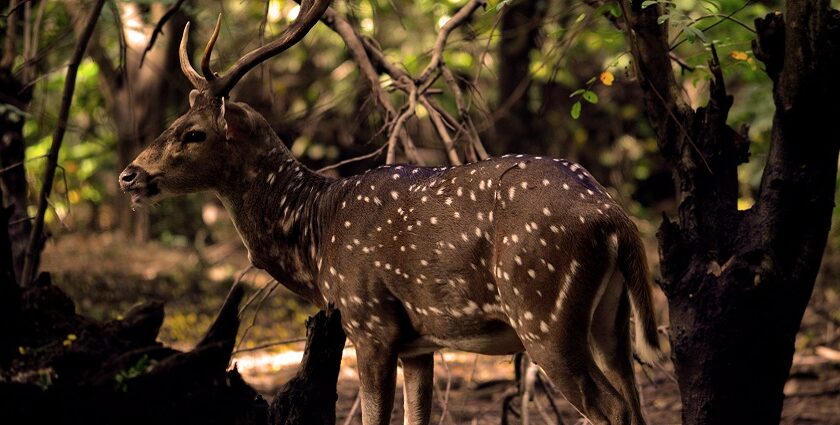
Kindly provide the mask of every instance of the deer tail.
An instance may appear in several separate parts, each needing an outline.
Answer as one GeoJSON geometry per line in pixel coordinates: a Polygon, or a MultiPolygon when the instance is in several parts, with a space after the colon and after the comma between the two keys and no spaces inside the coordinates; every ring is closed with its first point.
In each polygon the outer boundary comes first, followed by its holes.
{"type": "Polygon", "coordinates": [[[657,325],[653,305],[648,266],[643,245],[637,230],[631,222],[628,227],[619,232],[618,261],[619,269],[623,276],[627,287],[634,317],[635,327],[635,350],[641,361],[650,365],[660,364],[663,357],[657,333],[657,325]]]}

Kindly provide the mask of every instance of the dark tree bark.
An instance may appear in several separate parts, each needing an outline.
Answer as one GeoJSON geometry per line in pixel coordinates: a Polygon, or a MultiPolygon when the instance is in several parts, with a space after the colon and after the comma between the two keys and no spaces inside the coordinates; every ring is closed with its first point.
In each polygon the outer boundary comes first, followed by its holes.
{"type": "Polygon", "coordinates": [[[346,336],[341,326],[340,311],[331,309],[327,311],[321,311],[307,320],[307,339],[303,359],[297,374],[278,391],[269,409],[269,423],[273,425],[316,424],[330,425],[335,424],[335,407],[337,399],[336,387],[346,336]]]}
{"type": "Polygon", "coordinates": [[[18,279],[23,266],[25,250],[31,228],[31,224],[27,217],[27,186],[24,163],[25,145],[23,134],[23,125],[26,117],[20,113],[26,110],[31,100],[31,89],[25,87],[18,75],[13,74],[11,69],[4,67],[0,67],[0,102],[7,105],[0,114],[0,182],[0,189],[4,194],[4,200],[0,207],[11,207],[11,215],[8,226],[13,261],[12,265],[18,279]],[[13,106],[17,111],[13,110],[8,106],[13,106]]]}
{"type": "Polygon", "coordinates": [[[35,77],[40,29],[46,2],[11,0],[8,4],[8,9],[4,8],[6,26],[2,36],[0,59],[0,105],[4,105],[0,113],[0,184],[0,191],[4,192],[4,199],[0,207],[13,206],[8,229],[11,245],[14,273],[19,283],[27,244],[31,228],[27,212],[27,186],[24,161],[25,147],[23,128],[32,95],[35,77]]]}
{"type": "Polygon", "coordinates": [[[530,68],[531,61],[530,54],[537,45],[537,40],[548,5],[546,1],[519,0],[504,8],[500,23],[499,62],[499,104],[496,110],[498,117],[495,123],[496,137],[503,152],[527,152],[540,148],[532,146],[532,141],[538,139],[532,130],[534,115],[529,106],[528,90],[531,85],[530,68]]]}
{"type": "MultiPolygon", "coordinates": [[[[233,285],[213,324],[192,351],[182,352],[164,346],[156,340],[164,318],[163,304],[154,301],[129,310],[123,319],[101,323],[75,314],[75,304],[58,288],[52,285],[49,274],[42,273],[35,283],[15,293],[20,308],[14,311],[16,328],[9,332],[5,322],[0,322],[0,376],[20,376],[20,382],[0,381],[0,423],[74,423],[173,424],[194,423],[311,425],[335,423],[336,386],[345,339],[338,310],[322,311],[308,320],[306,349],[299,371],[277,394],[270,407],[257,392],[245,383],[236,369],[228,369],[240,322],[238,316],[239,306],[245,292],[241,285],[233,285]],[[34,373],[51,372],[52,379],[45,387],[34,373]],[[61,343],[69,334],[77,336],[69,345],[61,343]]],[[[0,263],[3,259],[3,234],[0,230],[0,263]]],[[[0,208],[0,224],[8,212],[0,208]]],[[[0,313],[4,319],[11,311],[3,309],[0,313]]]]}
{"type": "Polygon", "coordinates": [[[796,333],[813,288],[830,227],[840,146],[834,122],[840,114],[840,85],[834,75],[840,64],[840,12],[830,9],[830,1],[788,1],[784,15],[774,13],[756,21],[758,36],[753,48],[774,84],[775,115],[770,149],[756,205],[745,211],[738,211],[737,166],[748,159],[747,138],[725,124],[733,98],[727,94],[714,48],[710,68],[713,73],[709,105],[695,110],[687,104],[675,79],[668,53],[667,24],[657,25],[658,5],[642,9],[640,0],[621,1],[627,21],[627,38],[635,59],[636,75],[644,92],[648,116],[657,133],[660,150],[672,167],[680,201],[677,220],[665,219],[658,232],[664,290],[669,300],[672,353],[682,395],[684,424],[778,424],[783,404],[783,389],[791,365],[796,333]]]}
{"type": "Polygon", "coordinates": [[[8,223],[13,213],[12,207],[3,207],[2,203],[4,192],[0,189],[0,364],[7,363],[15,353],[16,348],[12,343],[18,331],[17,321],[18,322],[20,306],[20,289],[15,278],[13,265],[12,244],[9,237],[8,223]]]}

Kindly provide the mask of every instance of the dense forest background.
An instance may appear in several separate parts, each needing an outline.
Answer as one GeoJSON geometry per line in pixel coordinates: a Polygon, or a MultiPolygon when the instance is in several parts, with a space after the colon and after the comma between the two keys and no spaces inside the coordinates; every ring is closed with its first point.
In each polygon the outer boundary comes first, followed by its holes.
{"type": "MultiPolygon", "coordinates": [[[[108,1],[81,65],[56,179],[46,216],[47,240],[41,266],[74,301],[79,312],[101,321],[118,317],[138,301],[165,300],[167,313],[159,339],[174,347],[189,348],[203,336],[233,280],[246,281],[258,299],[245,312],[234,356],[247,380],[266,394],[283,383],[296,363],[305,320],[315,310],[260,271],[249,269],[245,251],[220,202],[210,193],[167,199],[151,207],[132,210],[117,184],[118,172],[173,119],[187,109],[190,86],[178,66],[176,51],[184,23],[192,22],[191,48],[196,61],[218,15],[222,13],[222,31],[214,53],[214,67],[221,70],[278,33],[300,10],[292,1],[185,1],[108,1]],[[155,28],[166,14],[166,24],[155,28]]],[[[632,57],[621,23],[622,9],[614,2],[559,0],[491,0],[451,35],[442,57],[464,96],[460,100],[444,79],[434,82],[433,98],[451,115],[458,116],[464,103],[475,132],[452,130],[454,143],[464,147],[476,134],[489,154],[526,153],[568,158],[584,165],[635,218],[644,236],[655,275],[659,277],[656,232],[663,215],[677,215],[677,190],[646,113],[645,98],[633,70],[632,57]]],[[[261,111],[294,154],[309,167],[337,176],[349,176],[384,163],[385,116],[341,37],[325,25],[317,25],[301,43],[251,72],[231,94],[261,111]]],[[[726,122],[749,147],[750,159],[737,169],[739,211],[754,205],[770,146],[775,110],[772,83],[751,45],[756,36],[754,20],[783,9],[783,1],[698,0],[643,2],[663,6],[670,35],[670,56],[680,88],[693,109],[707,104],[715,75],[708,64],[715,47],[727,92],[735,98],[726,122]]],[[[92,1],[18,2],[26,20],[37,22],[25,53],[15,56],[7,43],[4,49],[4,71],[16,77],[28,99],[23,103],[0,99],[0,115],[23,124],[24,162],[3,160],[2,169],[4,185],[17,174],[27,182],[4,202],[18,201],[9,233],[28,236],[26,216],[34,216],[65,80],[65,66],[92,1]]],[[[840,229],[832,225],[820,274],[796,344],[798,349],[783,416],[785,423],[836,423],[840,383],[840,229]]],[[[388,61],[418,76],[427,65],[438,31],[462,5],[462,1],[366,0],[334,3],[333,7],[384,52],[388,61]]],[[[446,353],[452,369],[438,367],[440,390],[454,381],[449,423],[468,423],[471,418],[497,421],[501,391],[491,383],[512,378],[512,366],[505,360],[446,353]]],[[[426,107],[419,103],[405,126],[424,164],[448,164],[447,153],[426,107]]],[[[645,407],[656,424],[679,419],[679,398],[666,374],[658,372],[644,383],[645,407]]],[[[340,377],[339,416],[346,415],[355,397],[352,368],[340,377]]],[[[407,96],[384,75],[379,82],[393,105],[405,105],[407,96]]],[[[668,323],[664,296],[659,295],[660,323],[668,323]]],[[[400,151],[397,161],[409,160],[400,151]]]]}

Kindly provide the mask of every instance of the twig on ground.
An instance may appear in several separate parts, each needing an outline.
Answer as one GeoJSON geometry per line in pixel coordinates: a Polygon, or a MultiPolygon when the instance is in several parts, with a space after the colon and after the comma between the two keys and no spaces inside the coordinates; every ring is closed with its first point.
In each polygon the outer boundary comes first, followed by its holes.
{"type": "Polygon", "coordinates": [[[245,348],[241,349],[237,349],[232,352],[233,355],[240,353],[248,352],[257,351],[278,346],[291,344],[300,342],[304,342],[308,339],[305,337],[297,337],[294,338],[263,344],[252,347],[245,348]]]}
{"type": "Polygon", "coordinates": [[[352,419],[354,418],[357,411],[360,406],[361,398],[361,392],[357,390],[357,394],[354,402],[343,424],[344,425],[349,425],[352,423],[352,419]]]}
{"type": "Polygon", "coordinates": [[[555,399],[555,393],[552,388],[550,382],[544,374],[545,373],[541,371],[537,376],[537,382],[545,394],[547,398],[555,416],[556,420],[556,425],[564,425],[561,413],[555,399]]]}
{"type": "Polygon", "coordinates": [[[539,370],[537,366],[531,362],[530,358],[527,354],[521,355],[521,369],[522,377],[520,383],[520,403],[521,425],[530,425],[529,405],[530,401],[535,398],[535,386],[539,370]]]}
{"type": "Polygon", "coordinates": [[[250,330],[254,327],[256,323],[257,317],[261,309],[263,304],[272,294],[280,285],[277,280],[273,280],[269,282],[272,286],[261,299],[258,304],[253,314],[251,322],[242,333],[242,336],[236,346],[238,348],[245,341],[250,330]]]}
{"type": "Polygon", "coordinates": [[[836,326],[840,327],[840,320],[833,316],[831,312],[824,308],[816,305],[812,305],[808,307],[815,313],[819,316],[835,325],[836,326]]]}
{"type": "Polygon", "coordinates": [[[448,419],[450,423],[455,424],[455,422],[448,411],[448,404],[451,387],[451,377],[452,379],[451,371],[444,357],[442,352],[438,352],[440,359],[442,365],[443,365],[446,372],[446,376],[447,378],[445,390],[442,400],[440,400],[442,407],[442,411],[440,417],[439,425],[443,424],[445,419],[448,419]]]}
{"type": "MultiPolygon", "coordinates": [[[[269,280],[263,287],[256,291],[240,309],[239,312],[240,317],[244,312],[250,305],[261,291],[265,289],[271,282],[269,280]]],[[[234,284],[237,284],[242,281],[247,274],[254,269],[254,265],[250,265],[239,273],[238,277],[235,279],[234,284]]]]}
{"type": "Polygon", "coordinates": [[[840,363],[840,351],[835,349],[824,346],[819,346],[815,348],[815,354],[822,358],[830,361],[834,363],[840,363]]]}

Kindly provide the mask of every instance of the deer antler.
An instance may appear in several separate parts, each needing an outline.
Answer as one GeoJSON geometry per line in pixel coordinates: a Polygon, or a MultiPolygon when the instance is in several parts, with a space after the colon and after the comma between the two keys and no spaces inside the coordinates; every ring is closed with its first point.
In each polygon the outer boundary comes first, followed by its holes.
{"type": "Polygon", "coordinates": [[[213,33],[208,41],[207,46],[206,44],[201,64],[202,73],[207,81],[212,81],[216,79],[216,74],[210,69],[210,62],[212,51],[219,36],[221,23],[222,14],[220,13],[217,20],[213,33]]]}
{"type": "Polygon", "coordinates": [[[303,1],[299,16],[272,42],[251,51],[240,58],[229,70],[225,75],[219,76],[212,71],[209,64],[212,51],[220,31],[221,15],[217,21],[213,34],[205,47],[204,55],[201,64],[201,69],[204,76],[200,76],[191,65],[186,50],[186,46],[188,37],[189,23],[185,28],[181,43],[179,55],[183,72],[196,88],[200,90],[207,90],[215,97],[225,97],[240,79],[250,70],[261,62],[286,50],[301,40],[322,16],[330,4],[330,0],[303,1]]]}
{"type": "Polygon", "coordinates": [[[182,71],[195,88],[199,90],[204,90],[207,86],[207,80],[200,76],[191,65],[187,51],[190,24],[188,21],[185,26],[179,50],[179,58],[182,71]]]}

